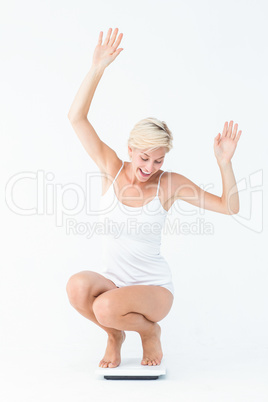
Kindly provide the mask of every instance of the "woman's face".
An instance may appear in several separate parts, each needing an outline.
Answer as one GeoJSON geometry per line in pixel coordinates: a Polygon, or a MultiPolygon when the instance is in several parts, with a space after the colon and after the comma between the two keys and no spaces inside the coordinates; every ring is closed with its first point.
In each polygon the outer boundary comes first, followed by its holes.
{"type": "Polygon", "coordinates": [[[154,174],[160,169],[164,162],[165,154],[167,149],[165,147],[161,147],[154,151],[149,151],[137,149],[131,149],[129,146],[129,153],[132,158],[131,162],[135,174],[139,180],[144,182],[148,180],[154,174]]]}

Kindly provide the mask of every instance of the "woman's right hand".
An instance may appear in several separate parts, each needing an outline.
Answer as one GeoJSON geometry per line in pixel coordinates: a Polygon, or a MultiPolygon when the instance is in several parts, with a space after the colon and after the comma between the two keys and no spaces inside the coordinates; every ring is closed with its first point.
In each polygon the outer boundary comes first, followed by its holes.
{"type": "Polygon", "coordinates": [[[111,38],[110,37],[112,32],[112,28],[109,28],[106,38],[102,45],[103,32],[101,31],[99,35],[98,43],[95,49],[93,56],[92,64],[97,67],[106,68],[119,54],[124,48],[117,49],[123,37],[123,33],[119,34],[118,38],[116,39],[118,32],[118,28],[115,29],[113,34],[111,38]]]}

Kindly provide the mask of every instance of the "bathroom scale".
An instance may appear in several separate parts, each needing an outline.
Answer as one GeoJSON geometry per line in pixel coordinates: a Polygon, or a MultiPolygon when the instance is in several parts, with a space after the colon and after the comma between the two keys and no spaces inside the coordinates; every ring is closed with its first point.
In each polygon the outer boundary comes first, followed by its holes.
{"type": "Polygon", "coordinates": [[[120,365],[115,368],[103,368],[99,367],[95,370],[95,374],[104,376],[104,379],[111,380],[156,380],[161,376],[166,374],[166,370],[165,365],[162,358],[161,364],[155,366],[141,365],[141,358],[123,358],[120,365]]]}

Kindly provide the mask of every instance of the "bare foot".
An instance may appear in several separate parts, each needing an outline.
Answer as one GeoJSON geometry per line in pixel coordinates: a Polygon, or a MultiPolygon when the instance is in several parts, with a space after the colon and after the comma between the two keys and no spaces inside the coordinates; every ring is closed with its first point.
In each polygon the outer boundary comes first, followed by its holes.
{"type": "Polygon", "coordinates": [[[147,365],[151,366],[160,365],[163,357],[163,353],[162,351],[160,339],[161,333],[161,328],[158,323],[154,323],[154,325],[152,328],[152,332],[145,335],[141,335],[142,344],[143,348],[143,358],[141,362],[142,365],[147,365]]]}
{"type": "Polygon", "coordinates": [[[122,332],[117,335],[108,335],[107,347],[106,349],[104,358],[100,361],[99,366],[99,367],[106,368],[114,368],[118,366],[121,362],[121,354],[120,356],[121,347],[126,337],[126,335],[124,331],[120,331],[122,332]]]}

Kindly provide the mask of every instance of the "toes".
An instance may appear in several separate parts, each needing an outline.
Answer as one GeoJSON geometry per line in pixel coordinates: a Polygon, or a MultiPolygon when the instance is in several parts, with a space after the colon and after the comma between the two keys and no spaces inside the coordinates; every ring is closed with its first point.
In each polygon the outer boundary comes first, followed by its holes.
{"type": "Polygon", "coordinates": [[[99,365],[99,367],[104,368],[113,368],[117,367],[117,365],[111,362],[107,363],[109,362],[101,361],[99,365]]]}
{"type": "Polygon", "coordinates": [[[159,365],[162,363],[158,360],[160,359],[157,359],[151,360],[147,358],[148,359],[143,359],[141,362],[142,365],[154,366],[159,365]]]}

